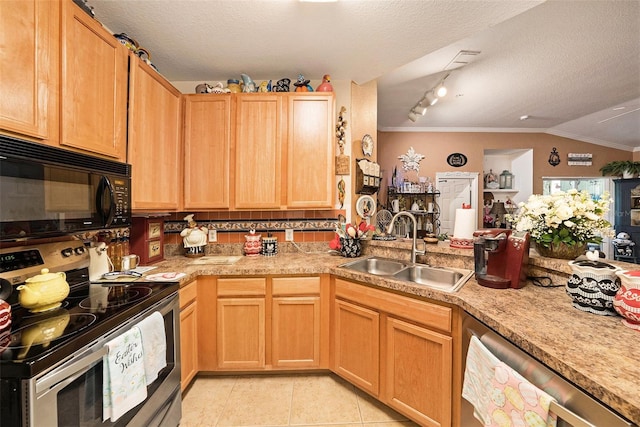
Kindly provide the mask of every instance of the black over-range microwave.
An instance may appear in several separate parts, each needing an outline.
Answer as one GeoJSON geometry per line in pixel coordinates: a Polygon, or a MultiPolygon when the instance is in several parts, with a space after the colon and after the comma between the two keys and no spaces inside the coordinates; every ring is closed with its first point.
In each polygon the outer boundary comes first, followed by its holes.
{"type": "Polygon", "coordinates": [[[0,241],[41,238],[72,234],[93,230],[131,226],[131,165],[7,137],[0,135],[0,241]]]}

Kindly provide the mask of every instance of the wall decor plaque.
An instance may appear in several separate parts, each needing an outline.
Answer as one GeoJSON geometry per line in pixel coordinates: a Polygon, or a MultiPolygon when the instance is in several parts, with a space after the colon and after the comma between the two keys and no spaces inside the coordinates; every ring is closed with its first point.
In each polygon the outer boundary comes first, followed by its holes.
{"type": "Polygon", "coordinates": [[[467,164],[467,158],[464,154],[460,153],[451,153],[447,158],[447,162],[450,166],[455,167],[461,167],[467,164]]]}

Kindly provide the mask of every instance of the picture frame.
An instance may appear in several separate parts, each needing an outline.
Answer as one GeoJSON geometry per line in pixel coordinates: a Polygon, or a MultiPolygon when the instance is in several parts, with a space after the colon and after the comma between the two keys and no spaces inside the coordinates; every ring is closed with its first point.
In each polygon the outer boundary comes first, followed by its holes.
{"type": "Polygon", "coordinates": [[[410,193],[412,188],[412,183],[409,181],[405,181],[403,182],[402,191],[405,193],[410,193]]]}

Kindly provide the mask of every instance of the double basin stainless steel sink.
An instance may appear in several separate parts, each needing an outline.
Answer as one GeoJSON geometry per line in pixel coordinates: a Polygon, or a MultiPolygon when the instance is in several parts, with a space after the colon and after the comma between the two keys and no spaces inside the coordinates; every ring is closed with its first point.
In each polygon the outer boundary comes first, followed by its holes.
{"type": "Polygon", "coordinates": [[[354,261],[338,266],[349,270],[381,276],[425,286],[447,292],[454,292],[460,289],[468,280],[474,274],[472,270],[444,267],[436,267],[420,264],[415,264],[389,259],[377,257],[371,257],[354,261]]]}

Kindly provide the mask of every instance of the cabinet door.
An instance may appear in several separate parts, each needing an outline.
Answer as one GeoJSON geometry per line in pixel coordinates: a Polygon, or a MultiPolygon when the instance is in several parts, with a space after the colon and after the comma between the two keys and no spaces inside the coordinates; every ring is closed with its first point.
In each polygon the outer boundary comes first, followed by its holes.
{"type": "Polygon", "coordinates": [[[272,344],[273,366],[278,367],[306,367],[311,368],[320,366],[320,312],[320,296],[308,296],[306,297],[273,297],[272,344]]]}
{"type": "Polygon", "coordinates": [[[215,371],[217,368],[217,345],[216,340],[217,320],[216,277],[210,276],[199,276],[197,280],[198,314],[197,312],[198,324],[197,332],[198,334],[197,366],[199,371],[215,371]]]}
{"type": "Polygon", "coordinates": [[[288,109],[287,192],[287,206],[291,208],[330,208],[333,202],[334,170],[335,161],[334,157],[333,124],[334,108],[333,95],[292,95],[288,99],[288,109]]]}
{"type": "Polygon", "coordinates": [[[124,161],[126,154],[127,84],[128,50],[96,21],[89,16],[71,1],[62,1],[62,8],[62,39],[61,110],[61,145],[97,153],[124,161]]]}
{"type": "Polygon", "coordinates": [[[2,28],[2,43],[3,47],[0,51],[0,105],[0,129],[30,137],[49,143],[58,144],[58,105],[57,92],[58,88],[59,32],[60,27],[58,2],[46,1],[0,1],[0,28],[2,28]]]}
{"type": "Polygon", "coordinates": [[[235,154],[233,175],[234,179],[234,206],[238,209],[279,209],[281,205],[281,173],[282,165],[281,156],[283,132],[282,127],[282,97],[276,94],[265,95],[253,94],[240,94],[235,97],[235,135],[234,142],[235,154]]]}
{"type": "Polygon", "coordinates": [[[191,209],[229,208],[229,156],[231,136],[231,95],[215,95],[206,94],[185,96],[185,108],[184,143],[185,147],[184,164],[185,169],[184,180],[184,208],[191,209]]]}
{"type": "Polygon", "coordinates": [[[217,302],[217,352],[218,368],[225,369],[265,368],[265,298],[220,298],[217,302]]]}
{"type": "Polygon", "coordinates": [[[151,67],[136,57],[132,57],[130,71],[129,137],[128,152],[128,161],[132,166],[132,209],[165,209],[174,210],[179,207],[182,183],[181,140],[181,105],[180,92],[176,89],[151,67]]]}
{"type": "Polygon", "coordinates": [[[198,371],[197,362],[198,357],[197,350],[197,302],[195,301],[180,311],[180,343],[181,365],[181,390],[185,390],[198,371]]]}
{"type": "Polygon", "coordinates": [[[386,346],[385,363],[383,367],[385,379],[382,400],[390,406],[425,426],[451,426],[452,378],[452,338],[388,316],[386,323],[386,346]]]}
{"type": "Polygon", "coordinates": [[[379,314],[375,311],[336,299],[334,305],[334,323],[333,342],[334,354],[333,371],[344,378],[377,397],[379,390],[379,314]]]}

